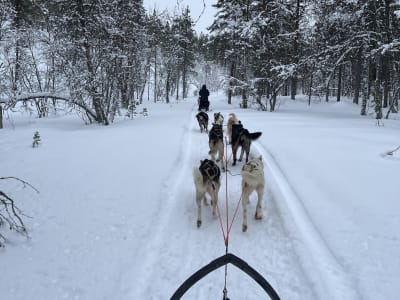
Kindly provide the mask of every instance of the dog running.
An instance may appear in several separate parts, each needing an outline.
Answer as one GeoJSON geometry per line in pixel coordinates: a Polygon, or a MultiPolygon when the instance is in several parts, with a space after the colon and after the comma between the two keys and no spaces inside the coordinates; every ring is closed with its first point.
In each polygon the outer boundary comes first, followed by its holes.
{"type": "Polygon", "coordinates": [[[217,162],[221,161],[221,166],[223,171],[225,171],[224,162],[223,163],[224,152],[223,131],[222,124],[220,124],[214,123],[210,131],[209,132],[209,150],[208,154],[211,156],[212,160],[217,162]],[[216,158],[217,153],[218,154],[218,158],[216,160],[216,158]]]}
{"type": "Polygon", "coordinates": [[[198,214],[197,219],[197,227],[200,227],[202,223],[201,208],[201,203],[203,199],[204,205],[208,205],[206,195],[207,192],[211,197],[212,211],[213,216],[217,215],[216,214],[216,209],[218,201],[218,193],[221,185],[220,181],[220,177],[221,173],[219,167],[211,160],[207,159],[200,161],[200,166],[193,169],[193,177],[195,185],[196,191],[196,201],[198,214]]]}
{"type": "Polygon", "coordinates": [[[196,116],[197,119],[199,124],[201,134],[204,131],[208,133],[208,123],[209,117],[207,113],[202,111],[200,111],[196,116]]]}
{"type": "Polygon", "coordinates": [[[232,124],[232,144],[233,164],[231,165],[236,165],[237,157],[237,151],[240,146],[241,148],[241,152],[240,156],[239,161],[242,161],[244,152],[246,152],[246,164],[248,161],[248,159],[250,151],[251,141],[253,141],[259,138],[262,134],[262,132],[256,132],[250,133],[247,129],[243,128],[243,126],[239,120],[237,124],[232,124]]]}
{"type": "Polygon", "coordinates": [[[262,206],[262,197],[263,199],[265,181],[264,176],[264,167],[261,155],[260,157],[251,160],[245,164],[242,168],[241,174],[242,178],[242,196],[243,218],[242,231],[246,232],[248,227],[247,222],[247,206],[249,202],[249,197],[252,192],[256,191],[258,195],[258,199],[256,207],[255,218],[257,220],[263,219],[262,206]]]}

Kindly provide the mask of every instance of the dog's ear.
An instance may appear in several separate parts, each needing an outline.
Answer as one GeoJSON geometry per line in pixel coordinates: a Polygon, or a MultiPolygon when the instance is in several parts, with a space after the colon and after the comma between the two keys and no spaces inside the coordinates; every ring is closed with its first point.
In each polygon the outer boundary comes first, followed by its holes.
{"type": "Polygon", "coordinates": [[[260,155],[259,158],[260,161],[262,161],[262,155],[260,155]]]}

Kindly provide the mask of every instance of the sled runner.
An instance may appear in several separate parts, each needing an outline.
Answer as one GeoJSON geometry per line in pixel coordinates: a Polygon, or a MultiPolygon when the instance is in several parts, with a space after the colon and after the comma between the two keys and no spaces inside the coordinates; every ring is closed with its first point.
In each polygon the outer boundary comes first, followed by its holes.
{"type": "MultiPolygon", "coordinates": [[[[268,282],[265,278],[243,260],[236,256],[230,253],[226,253],[226,254],[212,261],[207,265],[203,267],[196,272],[192,275],[178,288],[170,299],[175,300],[181,299],[182,296],[196,283],[204,277],[215,270],[229,263],[233,264],[247,274],[254,280],[259,284],[272,300],[281,300],[278,294],[268,282]]],[[[224,295],[223,299],[227,300],[230,299],[226,297],[227,293],[226,289],[224,287],[224,295]]]]}

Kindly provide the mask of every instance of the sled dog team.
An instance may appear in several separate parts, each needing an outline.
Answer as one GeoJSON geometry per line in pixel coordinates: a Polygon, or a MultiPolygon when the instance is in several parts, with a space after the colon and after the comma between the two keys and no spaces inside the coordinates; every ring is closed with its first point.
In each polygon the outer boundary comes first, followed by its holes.
{"type": "MultiPolygon", "coordinates": [[[[208,133],[209,141],[209,154],[212,159],[205,159],[200,161],[200,166],[193,168],[193,176],[196,192],[197,216],[197,227],[200,227],[202,223],[202,203],[208,206],[206,195],[207,194],[211,197],[212,213],[216,217],[216,209],[218,201],[218,194],[221,184],[221,169],[225,173],[224,152],[224,133],[223,128],[224,118],[221,113],[214,113],[214,121],[210,130],[208,130],[209,115],[205,112],[201,110],[196,116],[200,129],[200,133],[204,132],[208,133]],[[221,162],[221,168],[217,165],[221,162]]],[[[233,166],[235,166],[237,161],[237,150],[241,147],[241,153],[238,160],[242,161],[244,152],[246,154],[245,163],[242,168],[241,172],[242,180],[241,187],[243,216],[242,231],[246,233],[247,227],[247,206],[249,202],[249,197],[253,190],[257,192],[258,198],[255,215],[256,220],[262,219],[262,201],[264,190],[264,168],[262,156],[249,160],[251,141],[258,139],[262,133],[258,132],[251,133],[245,129],[234,113],[230,113],[227,123],[227,142],[232,146],[233,166]]]]}

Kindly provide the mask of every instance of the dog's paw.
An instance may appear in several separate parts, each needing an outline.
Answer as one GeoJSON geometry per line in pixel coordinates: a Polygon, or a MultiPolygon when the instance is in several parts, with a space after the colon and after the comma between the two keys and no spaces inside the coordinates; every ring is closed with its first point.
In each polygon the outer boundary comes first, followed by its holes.
{"type": "Polygon", "coordinates": [[[263,214],[262,213],[258,213],[256,210],[255,217],[256,220],[261,220],[263,218],[263,214]]]}
{"type": "Polygon", "coordinates": [[[246,232],[247,230],[247,225],[244,225],[243,223],[242,228],[242,232],[246,232]]]}
{"type": "Polygon", "coordinates": [[[197,220],[197,226],[199,229],[202,223],[202,221],[201,220],[197,220]]]}

